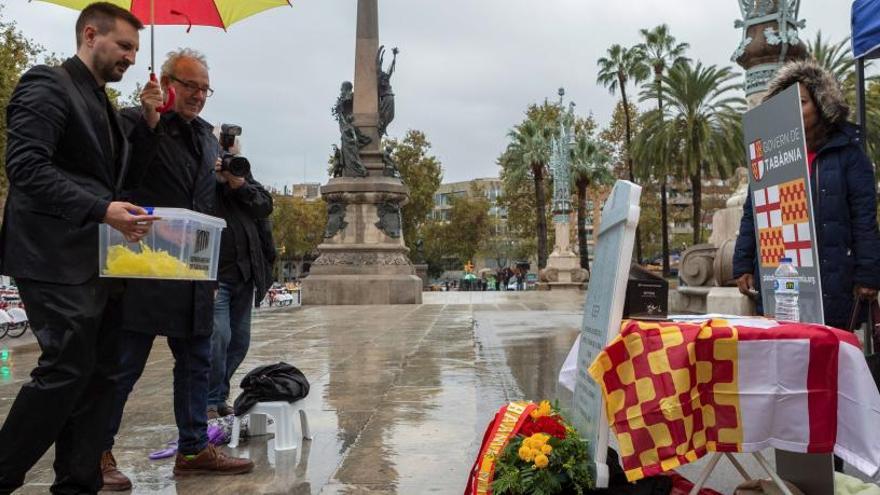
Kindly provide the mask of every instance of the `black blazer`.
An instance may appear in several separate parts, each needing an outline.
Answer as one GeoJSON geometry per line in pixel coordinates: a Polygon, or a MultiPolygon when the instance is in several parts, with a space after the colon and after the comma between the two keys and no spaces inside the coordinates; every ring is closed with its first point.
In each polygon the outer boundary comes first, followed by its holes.
{"type": "Polygon", "coordinates": [[[106,109],[94,95],[99,89],[90,72],[78,58],[72,57],[59,67],[36,66],[25,73],[13,93],[7,109],[7,131],[6,169],[9,182],[9,189],[0,236],[0,271],[10,276],[64,284],[81,284],[96,276],[98,269],[98,226],[110,202],[118,198],[126,172],[130,150],[117,116],[109,117],[106,109]],[[117,134],[119,148],[116,162],[109,146],[109,133],[113,128],[117,134]]]}

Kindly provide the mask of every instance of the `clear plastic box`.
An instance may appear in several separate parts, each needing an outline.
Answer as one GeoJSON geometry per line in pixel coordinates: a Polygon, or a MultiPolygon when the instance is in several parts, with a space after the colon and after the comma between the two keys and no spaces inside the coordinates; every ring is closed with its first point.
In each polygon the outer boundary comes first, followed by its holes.
{"type": "Polygon", "coordinates": [[[161,279],[170,280],[216,280],[222,231],[227,222],[223,219],[181,208],[147,208],[148,212],[161,218],[153,223],[149,232],[140,242],[128,243],[120,232],[105,224],[99,226],[99,271],[101,277],[161,279]]]}

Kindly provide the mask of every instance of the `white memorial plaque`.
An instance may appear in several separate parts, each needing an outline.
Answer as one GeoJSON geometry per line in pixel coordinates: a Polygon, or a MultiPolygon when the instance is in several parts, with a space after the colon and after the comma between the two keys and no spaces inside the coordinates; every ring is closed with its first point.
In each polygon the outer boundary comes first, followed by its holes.
{"type": "Polygon", "coordinates": [[[573,422],[583,437],[589,441],[595,465],[597,487],[608,487],[608,469],[606,463],[609,427],[605,416],[601,390],[587,373],[588,368],[610,340],[619,333],[623,312],[627,280],[632,260],[632,256],[640,210],[639,205],[641,187],[628,181],[619,180],[615,185],[602,211],[601,225],[596,238],[596,251],[585,304],[577,363],[577,372],[574,395],[573,422]]]}

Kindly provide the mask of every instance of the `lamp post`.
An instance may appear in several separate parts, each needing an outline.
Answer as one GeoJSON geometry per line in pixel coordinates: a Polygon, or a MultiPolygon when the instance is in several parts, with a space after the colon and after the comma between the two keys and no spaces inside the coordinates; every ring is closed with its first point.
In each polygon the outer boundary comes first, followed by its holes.
{"type": "Polygon", "coordinates": [[[767,85],[779,68],[787,61],[806,58],[807,54],[806,45],[799,39],[798,30],[805,27],[805,20],[798,20],[801,0],[737,0],[744,18],[735,21],[734,26],[742,29],[742,39],[731,59],[746,70],[745,82],[744,86],[749,109],[759,104],[767,90],[767,85]]]}

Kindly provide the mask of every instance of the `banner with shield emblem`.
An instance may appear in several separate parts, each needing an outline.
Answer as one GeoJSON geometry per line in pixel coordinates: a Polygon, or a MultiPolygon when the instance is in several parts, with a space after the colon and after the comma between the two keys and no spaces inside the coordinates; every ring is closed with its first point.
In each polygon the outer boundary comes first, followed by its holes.
{"type": "Polygon", "coordinates": [[[775,309],[774,287],[774,273],[782,257],[791,258],[800,278],[800,308],[801,322],[824,323],[818,258],[809,172],[798,85],[794,85],[778,95],[746,113],[743,118],[745,144],[750,164],[750,186],[759,259],[762,295],[765,313],[771,316],[775,309]]]}

